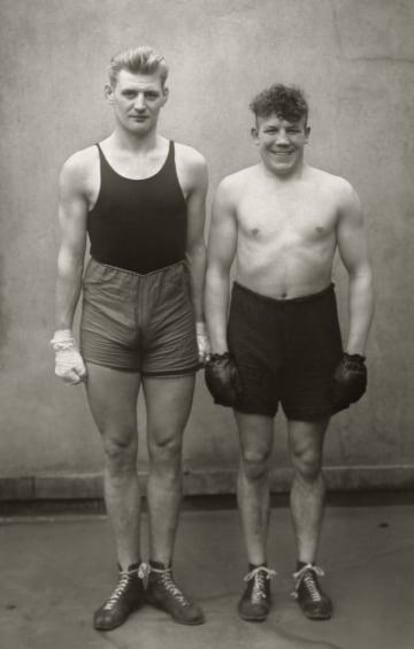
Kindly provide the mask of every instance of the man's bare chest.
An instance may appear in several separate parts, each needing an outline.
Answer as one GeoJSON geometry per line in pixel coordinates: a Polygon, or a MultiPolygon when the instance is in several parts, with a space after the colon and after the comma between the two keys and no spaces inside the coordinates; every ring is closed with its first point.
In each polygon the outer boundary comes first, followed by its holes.
{"type": "Polygon", "coordinates": [[[241,235],[252,239],[267,241],[274,239],[293,238],[312,241],[330,236],[335,228],[337,216],[337,210],[334,203],[324,197],[312,195],[304,195],[290,196],[278,195],[266,196],[255,193],[254,195],[246,196],[241,199],[237,210],[238,226],[241,235]]]}

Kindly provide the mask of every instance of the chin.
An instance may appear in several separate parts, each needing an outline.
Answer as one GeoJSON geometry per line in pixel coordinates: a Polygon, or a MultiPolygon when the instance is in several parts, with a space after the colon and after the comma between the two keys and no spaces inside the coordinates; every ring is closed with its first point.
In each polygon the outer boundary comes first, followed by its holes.
{"type": "Polygon", "coordinates": [[[295,165],[291,163],[288,163],[284,164],[274,164],[271,166],[271,170],[276,173],[282,175],[290,173],[295,167],[295,165]]]}
{"type": "Polygon", "coordinates": [[[151,126],[147,124],[136,124],[134,128],[129,130],[133,133],[140,135],[146,135],[151,130],[151,126]]]}

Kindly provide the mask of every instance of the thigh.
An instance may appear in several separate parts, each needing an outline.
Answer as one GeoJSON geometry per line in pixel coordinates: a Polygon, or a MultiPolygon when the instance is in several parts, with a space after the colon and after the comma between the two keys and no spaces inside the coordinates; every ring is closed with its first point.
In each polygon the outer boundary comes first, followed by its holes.
{"type": "Polygon", "coordinates": [[[132,435],[136,435],[137,423],[136,407],[141,378],[139,373],[122,371],[94,364],[87,363],[88,377],[86,388],[89,406],[97,426],[102,435],[115,437],[122,442],[128,442],[132,435]]]}
{"type": "Polygon", "coordinates": [[[172,377],[143,377],[143,387],[146,405],[148,442],[150,449],[152,444],[161,445],[166,444],[174,440],[180,442],[190,414],[194,391],[195,374],[172,377]]]}
{"type": "Polygon", "coordinates": [[[80,344],[81,352],[85,360],[92,364],[120,370],[136,372],[140,371],[140,363],[136,314],[137,277],[132,273],[101,264],[91,259],[88,264],[83,283],[83,302],[80,326],[80,344]]]}
{"type": "Polygon", "coordinates": [[[269,301],[236,283],[233,287],[228,326],[228,338],[229,348],[235,359],[241,377],[243,392],[236,405],[236,409],[239,413],[269,417],[274,417],[278,408],[279,394],[279,388],[276,378],[278,367],[278,331],[269,306],[269,301]]]}
{"type": "Polygon", "coordinates": [[[272,417],[260,415],[236,412],[235,415],[239,436],[241,450],[244,457],[254,455],[260,457],[268,456],[272,452],[274,435],[274,421],[272,417]]]}
{"type": "Polygon", "coordinates": [[[335,297],[332,286],[314,298],[297,303],[291,313],[291,317],[288,321],[290,335],[289,352],[289,360],[284,369],[281,400],[284,411],[289,420],[300,421],[318,421],[330,416],[333,412],[332,397],[332,381],[334,371],[342,357],[342,346],[335,297]]]}
{"type": "Polygon", "coordinates": [[[172,377],[182,374],[192,374],[198,369],[198,353],[194,312],[190,291],[189,277],[187,268],[184,263],[179,263],[165,269],[149,277],[146,285],[148,300],[146,310],[150,315],[143,338],[144,356],[142,366],[142,374],[148,377],[172,377]]]}

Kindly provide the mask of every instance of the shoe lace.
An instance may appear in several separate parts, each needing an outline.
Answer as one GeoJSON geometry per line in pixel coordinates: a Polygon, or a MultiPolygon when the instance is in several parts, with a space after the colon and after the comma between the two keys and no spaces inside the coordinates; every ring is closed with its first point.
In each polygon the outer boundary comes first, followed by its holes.
{"type": "Polygon", "coordinates": [[[124,593],[128,585],[131,580],[131,576],[137,572],[136,569],[129,571],[120,571],[119,576],[119,580],[117,585],[114,590],[106,601],[104,605],[104,610],[111,610],[116,605],[120,598],[124,593]]]}
{"type": "Polygon", "coordinates": [[[312,564],[307,564],[293,574],[293,575],[296,580],[296,593],[300,583],[303,582],[306,586],[311,598],[313,602],[318,602],[322,600],[322,597],[317,585],[316,578],[318,576],[324,576],[324,572],[322,568],[319,567],[312,564]]]}
{"type": "Polygon", "coordinates": [[[244,581],[248,582],[253,580],[252,597],[252,603],[260,603],[260,600],[267,598],[266,588],[265,587],[266,582],[277,574],[275,570],[270,569],[265,566],[260,566],[253,569],[244,577],[244,581]]]}
{"type": "Polygon", "coordinates": [[[171,568],[165,569],[157,569],[149,566],[150,571],[156,573],[160,575],[160,580],[166,591],[170,593],[174,599],[180,603],[184,607],[190,606],[190,603],[182,592],[173,581],[171,568]]]}
{"type": "Polygon", "coordinates": [[[151,571],[151,568],[149,564],[144,562],[141,562],[138,569],[138,577],[143,580],[147,578],[151,571]]]}

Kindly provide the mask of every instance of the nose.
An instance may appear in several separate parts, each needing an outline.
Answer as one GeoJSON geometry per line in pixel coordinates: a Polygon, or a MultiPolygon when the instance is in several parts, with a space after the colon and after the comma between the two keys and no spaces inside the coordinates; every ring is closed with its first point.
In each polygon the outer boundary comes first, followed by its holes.
{"type": "Polygon", "coordinates": [[[139,93],[136,98],[135,103],[135,108],[136,110],[142,112],[144,109],[145,111],[145,101],[143,93],[139,93]]]}
{"type": "Polygon", "coordinates": [[[279,146],[288,146],[290,142],[287,134],[285,130],[281,129],[277,134],[276,139],[276,144],[279,146]]]}

